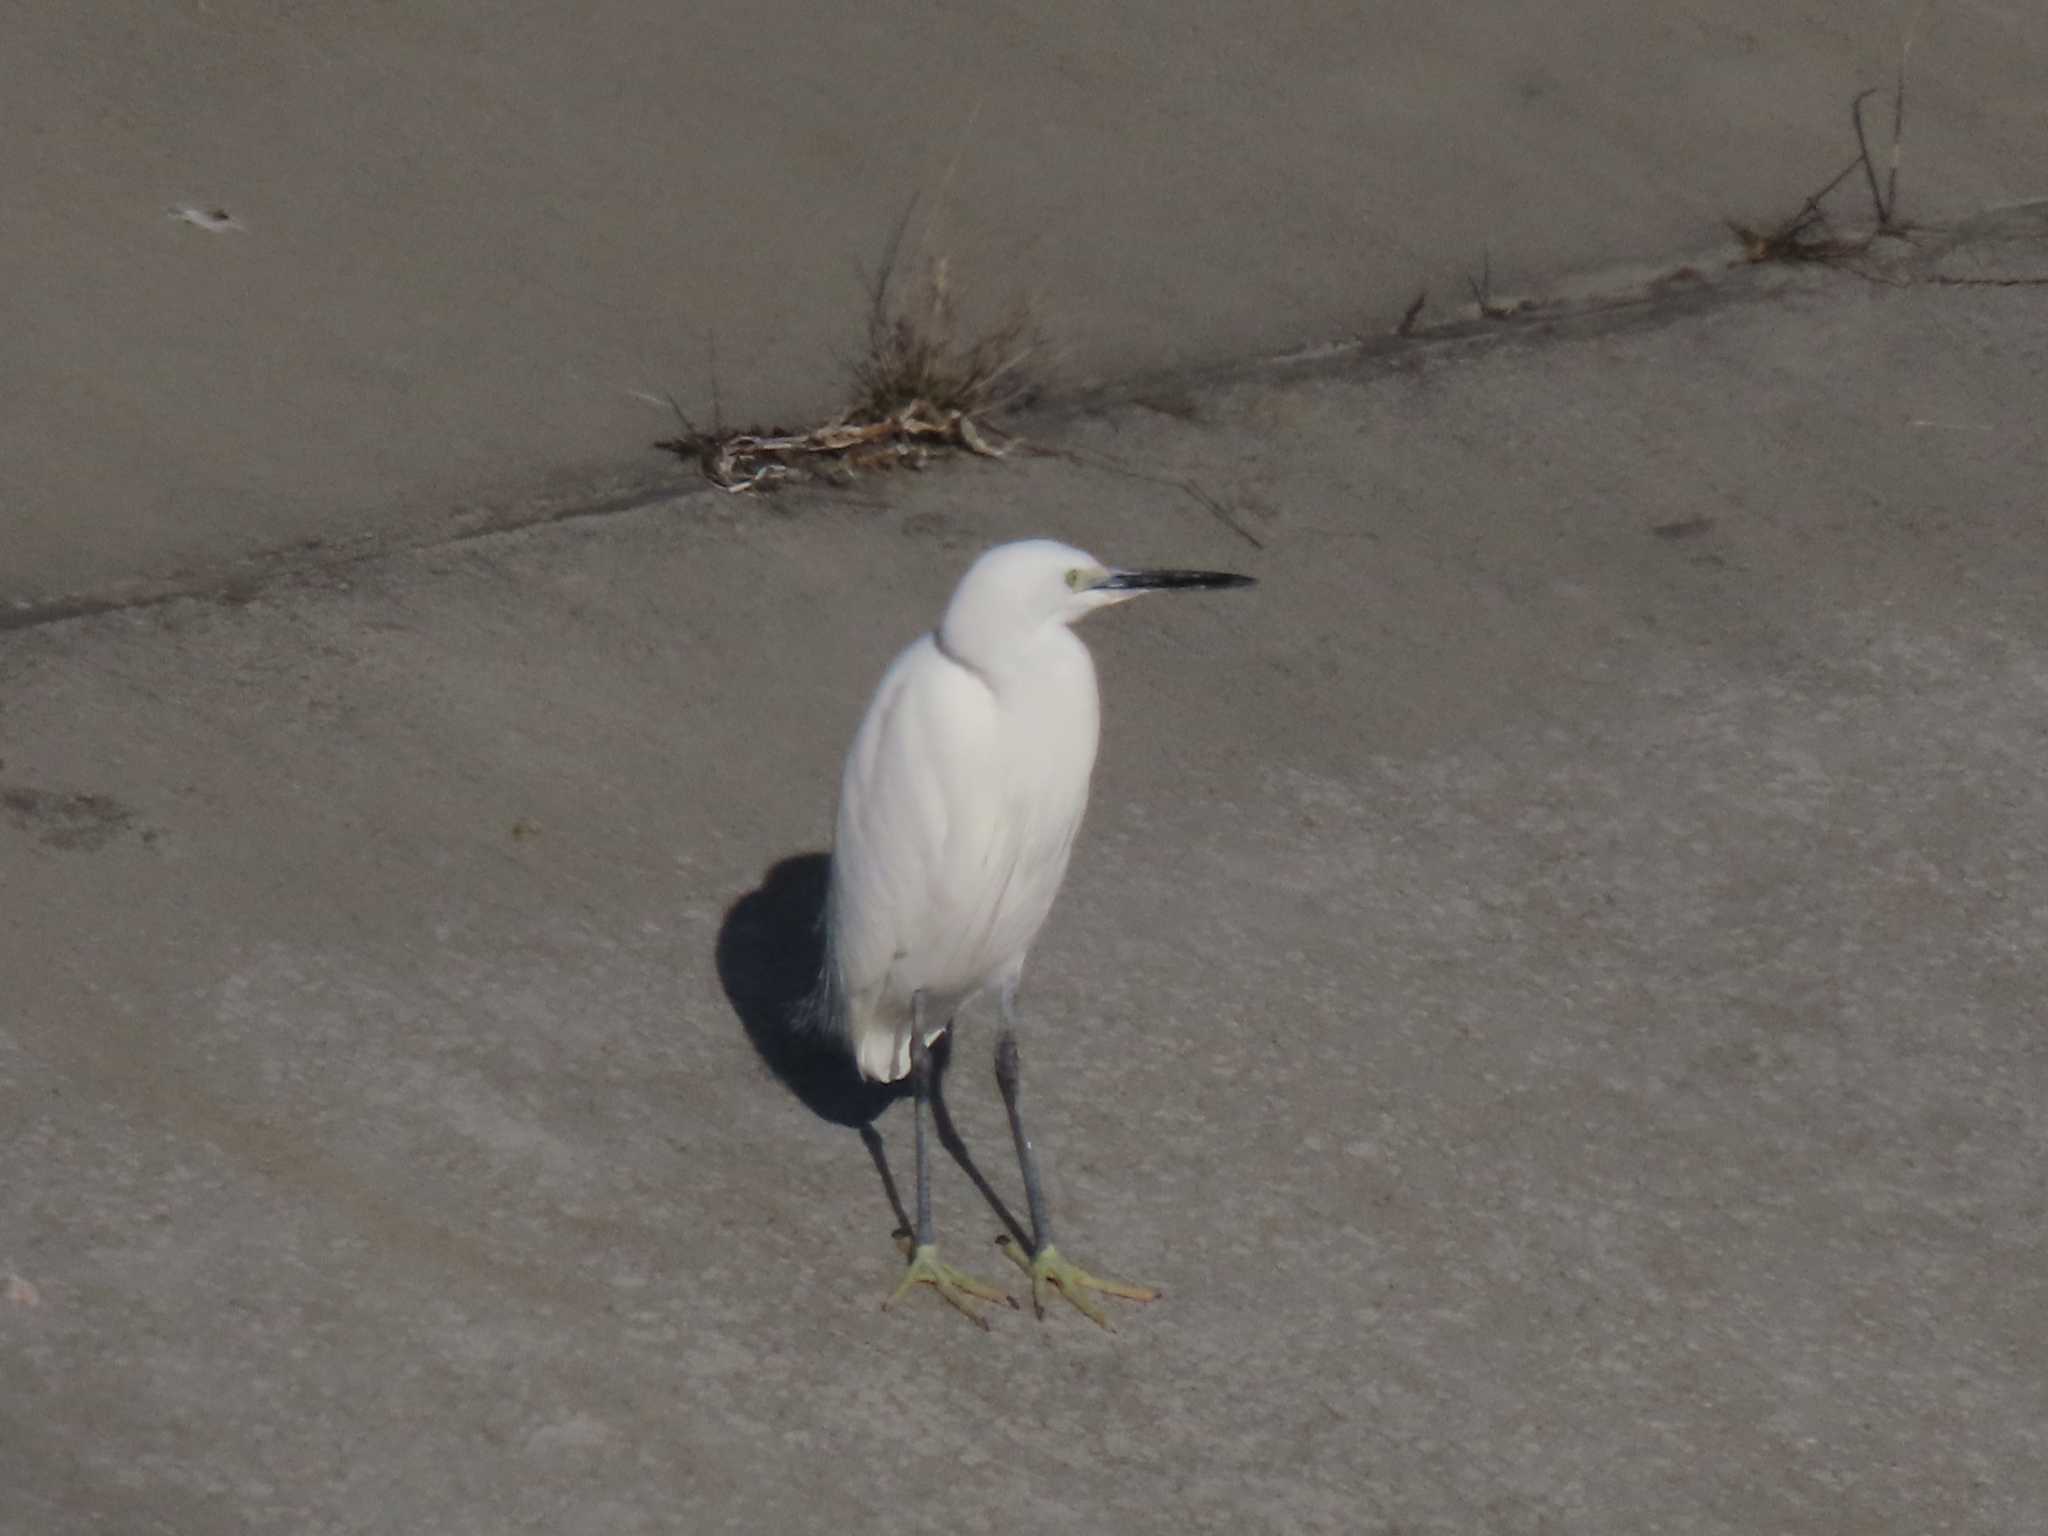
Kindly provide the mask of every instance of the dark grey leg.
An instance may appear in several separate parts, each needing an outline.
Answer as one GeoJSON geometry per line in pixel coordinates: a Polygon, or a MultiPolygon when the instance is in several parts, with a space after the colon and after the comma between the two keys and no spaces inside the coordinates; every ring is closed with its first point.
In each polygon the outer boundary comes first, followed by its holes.
{"type": "Polygon", "coordinates": [[[926,1001],[921,991],[913,998],[911,1051],[916,1181],[914,1233],[907,1272],[886,1306],[894,1303],[920,1284],[930,1284],[947,1302],[983,1328],[989,1325],[969,1298],[1009,1302],[1008,1294],[942,1262],[937,1256],[931,1198],[929,1145],[927,1124],[933,1095],[933,1065],[929,1046],[925,1043],[926,1001]]]}
{"type": "Polygon", "coordinates": [[[1034,1146],[1023,1123],[1019,1106],[1020,1055],[1014,1029],[1006,1023],[998,1037],[996,1048],[996,1077],[1007,1113],[1025,1189],[1032,1229],[1032,1250],[1035,1255],[1053,1246],[1053,1233],[1034,1146]]]}
{"type": "Polygon", "coordinates": [[[920,1249],[933,1248],[935,1240],[931,1198],[927,1122],[930,1111],[932,1065],[930,1049],[924,1040],[922,994],[919,994],[913,1014],[913,1029],[911,1047],[916,1185],[914,1243],[920,1249]]]}
{"type": "Polygon", "coordinates": [[[1157,1299],[1159,1290],[1102,1279],[1067,1261],[1056,1248],[1035,1147],[1023,1124],[1020,1109],[1021,1055],[1015,1031],[1015,980],[999,993],[1004,1023],[996,1044],[996,1075],[1010,1124],[1033,1227],[1032,1252],[1026,1259],[1007,1238],[998,1239],[1005,1251],[1031,1278],[1034,1309],[1043,1318],[1050,1291],[1057,1289],[1083,1314],[1105,1328],[1111,1327],[1108,1315],[1088,1294],[1094,1292],[1141,1302],[1157,1299]]]}

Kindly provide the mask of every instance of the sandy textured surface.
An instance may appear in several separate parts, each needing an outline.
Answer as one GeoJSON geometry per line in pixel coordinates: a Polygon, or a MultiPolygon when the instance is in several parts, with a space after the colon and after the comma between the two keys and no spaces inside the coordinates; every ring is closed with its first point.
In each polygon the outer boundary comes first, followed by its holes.
{"type": "MultiPolygon", "coordinates": [[[[1248,375],[1042,427],[1064,454],[762,504],[710,496],[372,561],[219,603],[188,601],[0,635],[0,1135],[0,1526],[10,1533],[831,1531],[2025,1533],[2048,1528],[2044,1222],[2048,676],[2046,305],[2036,291],[1885,286],[1797,273],[1611,316],[1419,345],[1351,366],[1248,375]],[[1124,608],[1091,623],[1109,710],[1093,815],[1029,984],[1031,1083],[1068,1251],[1169,1293],[1106,1335],[1071,1313],[971,1329],[932,1298],[885,1315],[895,1213],[862,1141],[770,1070],[839,757],[877,671],[985,542],[1044,531],[1118,560],[1242,566],[1257,592],[1124,608]],[[1181,489],[1104,470],[1102,458],[1201,489],[1261,542],[1254,549],[1181,489]]],[[[948,1079],[961,1134],[1004,1200],[1018,1202],[980,1018],[968,1019],[948,1079]]],[[[937,1213],[953,1258],[996,1274],[999,1219],[943,1159],[937,1213]]],[[[908,1176],[907,1109],[877,1121],[895,1176],[908,1176]]]]}
{"type": "MultiPolygon", "coordinates": [[[[1905,7],[1868,0],[1583,0],[1550,9],[1144,3],[1117,6],[745,5],[321,5],[172,0],[162,4],[12,7],[0,52],[0,331],[0,606],[132,588],[317,539],[330,551],[643,494],[681,476],[646,445],[674,424],[645,394],[709,414],[713,349],[726,405],[740,417],[801,417],[835,407],[860,330],[861,278],[911,194],[922,191],[969,300],[1035,293],[1070,383],[1241,358],[1388,328],[1423,286],[1439,315],[1466,303],[1465,277],[1488,261],[1503,291],[1542,290],[1574,274],[1728,248],[1722,219],[1780,217],[1849,158],[1848,98],[1892,77],[1905,7]],[[214,233],[166,214],[223,209],[238,227],[214,233]]],[[[1936,220],[2048,192],[2048,8],[2010,1],[1935,6],[1917,36],[1905,187],[1909,216],[1936,220]]]]}

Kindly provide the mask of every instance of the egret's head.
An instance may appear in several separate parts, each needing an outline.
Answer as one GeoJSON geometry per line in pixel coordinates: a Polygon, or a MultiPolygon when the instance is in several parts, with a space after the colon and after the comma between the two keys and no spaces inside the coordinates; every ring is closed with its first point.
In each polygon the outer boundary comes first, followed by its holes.
{"type": "Polygon", "coordinates": [[[999,545],[985,552],[964,575],[953,595],[939,629],[941,643],[959,658],[982,668],[997,666],[1024,649],[1046,625],[1070,625],[1092,611],[1152,591],[1250,586],[1254,579],[1229,573],[1170,570],[1127,570],[1105,566],[1088,553],[1056,541],[1040,539],[999,545]]]}

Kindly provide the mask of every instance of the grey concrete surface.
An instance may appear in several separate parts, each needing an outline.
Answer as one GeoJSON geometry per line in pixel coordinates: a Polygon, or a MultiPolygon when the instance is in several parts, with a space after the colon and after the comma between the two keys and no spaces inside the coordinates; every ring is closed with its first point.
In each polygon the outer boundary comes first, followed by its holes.
{"type": "MultiPolygon", "coordinates": [[[[0,1382],[0,1528],[10,1533],[834,1531],[2024,1533],[2048,1529],[2048,1254],[2045,1250],[2048,588],[2048,306],[2039,290],[1885,285],[1834,272],[1756,272],[1637,307],[1410,344],[1342,366],[1265,370],[1039,426],[1048,455],[758,503],[709,495],[364,562],[214,602],[187,601],[0,634],[0,1382]],[[1109,709],[1093,814],[1029,984],[1028,1066],[1068,1251],[1168,1292],[1106,1335],[1069,1313],[972,1329],[930,1297],[886,1315],[895,1214],[861,1139],[793,1091],[767,1017],[789,986],[839,756],[877,672],[986,541],[1046,531],[1118,559],[1242,566],[1257,593],[1124,609],[1090,623],[1109,709]]],[[[1004,1201],[1018,1201],[980,1017],[968,1019],[947,1082],[965,1143],[1004,1201]]],[[[937,1213],[953,1259],[998,1275],[998,1217],[942,1158],[937,1213]]],[[[877,1121],[895,1176],[908,1173],[907,1111],[877,1121]]]]}
{"type": "Polygon", "coordinates": [[[1143,3],[1051,6],[538,4],[277,6],[237,0],[9,8],[0,42],[0,329],[0,604],[34,604],[205,574],[308,540],[342,548],[644,494],[679,476],[646,446],[672,424],[643,398],[669,391],[708,414],[711,346],[728,404],[741,416],[805,417],[839,403],[840,361],[859,344],[860,279],[910,194],[924,192],[960,285],[989,302],[1034,291],[1068,384],[1235,359],[1387,328],[1421,286],[1447,314],[1485,255],[1504,289],[1537,289],[1618,264],[1667,261],[1727,241],[1721,219],[1784,215],[1851,154],[1846,104],[1857,89],[1890,81],[1907,14],[1925,10],[1914,47],[1905,211],[1930,221],[2047,193],[2048,9],[2016,1],[1911,5],[1852,0],[1578,1],[1552,8],[1143,3]],[[226,210],[241,228],[217,234],[165,216],[175,206],[226,210]]]}

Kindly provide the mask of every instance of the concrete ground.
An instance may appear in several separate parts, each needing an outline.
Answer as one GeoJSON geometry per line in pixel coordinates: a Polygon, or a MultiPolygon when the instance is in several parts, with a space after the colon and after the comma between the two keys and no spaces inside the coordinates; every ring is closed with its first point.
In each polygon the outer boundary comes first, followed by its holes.
{"type": "MultiPolygon", "coordinates": [[[[1249,370],[1027,425],[1049,453],[759,502],[703,492],[610,515],[412,549],[239,592],[22,628],[0,637],[0,1127],[0,1527],[11,1533],[832,1531],[2022,1533],[2048,1529],[2048,1244],[2044,1244],[2048,677],[2048,296],[1925,279],[2040,270],[2040,215],[1994,220],[1886,284],[1838,271],[1753,269],[1622,306],[1422,339],[1315,365],[1249,370]],[[881,1313],[898,1271],[889,1188],[854,1127],[861,1105],[777,1033],[778,1008],[799,985],[838,759],[875,676],[988,541],[1063,534],[1112,559],[1242,567],[1258,590],[1138,605],[1090,622],[1109,709],[1092,819],[1029,981],[1028,1079],[1070,1253],[1168,1292],[1105,1334],[1069,1311],[972,1328],[929,1296],[881,1313]]],[[[967,1019],[947,1079],[963,1142],[1004,1203],[1019,1203],[980,1016],[967,1019]]],[[[942,1158],[937,1214],[953,1259],[998,1276],[1000,1215],[942,1158]]],[[[876,1121],[894,1180],[908,1182],[908,1110],[876,1121]]]]}
{"type": "Polygon", "coordinates": [[[268,0],[159,0],[151,5],[13,6],[0,50],[0,335],[0,609],[158,589],[301,546],[350,551],[645,496],[682,477],[646,445],[673,428],[662,394],[708,416],[713,371],[735,416],[807,419],[841,402],[840,360],[860,343],[861,278],[914,192],[970,306],[1035,293],[1069,385],[1256,356],[1389,328],[1419,288],[1438,319],[1466,304],[1465,277],[1489,265],[1506,292],[1728,246],[1723,220],[1780,216],[1850,158],[1849,98],[1891,80],[1913,17],[1905,212],[1933,221],[2048,192],[2048,8],[2022,0],[1685,0],[1579,0],[1554,8],[1167,3],[940,8],[894,0],[843,7],[764,0],[742,7],[542,3],[277,6],[268,0]],[[168,214],[227,217],[219,232],[168,214]]]}

